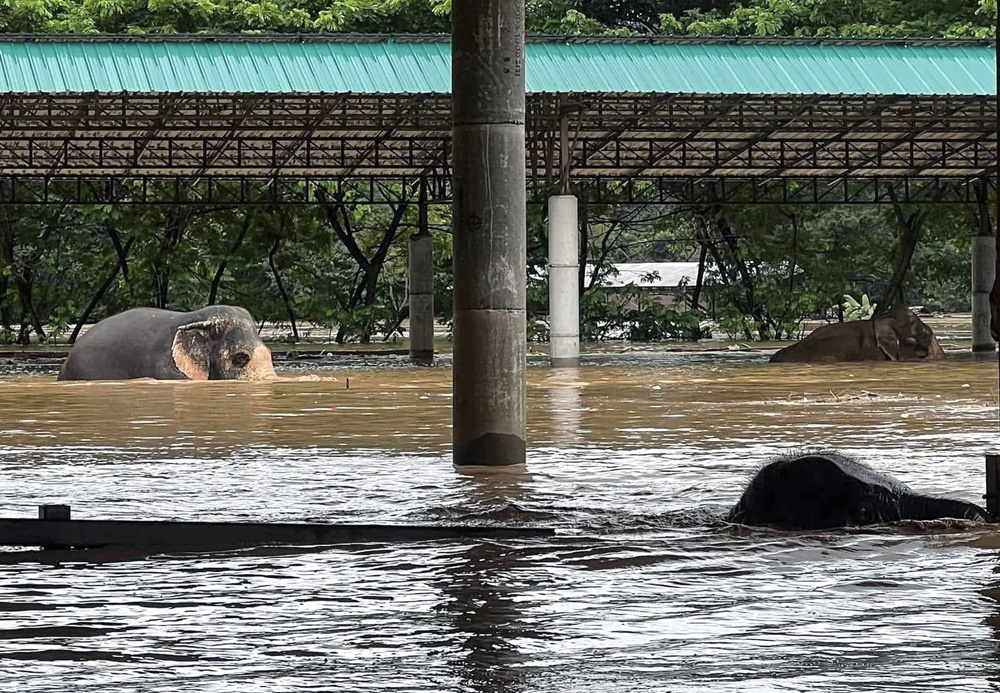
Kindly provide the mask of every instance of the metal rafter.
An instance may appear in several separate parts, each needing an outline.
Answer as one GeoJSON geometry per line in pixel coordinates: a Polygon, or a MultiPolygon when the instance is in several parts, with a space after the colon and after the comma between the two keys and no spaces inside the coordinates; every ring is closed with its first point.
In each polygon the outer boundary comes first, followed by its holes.
{"type": "MultiPolygon", "coordinates": [[[[379,158],[378,154],[380,145],[382,142],[393,138],[396,128],[388,128],[374,138],[364,151],[358,153],[358,164],[352,167],[345,173],[345,177],[349,177],[355,173],[362,162],[371,157],[374,157],[373,165],[379,166],[379,158]]],[[[415,97],[407,100],[409,107],[402,109],[404,114],[418,112],[421,104],[421,98],[415,97]]]]}
{"type": "MultiPolygon", "coordinates": [[[[665,95],[651,98],[651,104],[645,111],[630,122],[612,130],[598,141],[591,151],[589,155],[585,155],[580,163],[581,167],[585,167],[590,157],[600,153],[603,148],[627,132],[635,129],[648,120],[657,116],[661,107],[670,105],[677,95],[665,95]]],[[[572,174],[572,154],[570,154],[570,171],[572,174]]]]}
{"type": "Polygon", "coordinates": [[[59,159],[66,160],[69,145],[80,128],[80,125],[89,111],[95,99],[94,95],[85,95],[79,102],[75,110],[75,116],[71,126],[72,128],[64,140],[59,155],[53,163],[48,172],[49,176],[54,175],[59,167],[59,159]]]}
{"type": "Polygon", "coordinates": [[[183,97],[167,96],[161,101],[158,115],[155,117],[147,128],[144,135],[137,140],[133,149],[133,159],[136,163],[143,154],[151,141],[170,119],[176,115],[183,101],[183,97]]]}
{"type": "Polygon", "coordinates": [[[339,107],[343,105],[346,100],[342,97],[327,101],[321,106],[319,113],[311,120],[305,124],[303,132],[291,142],[290,146],[285,149],[285,154],[276,164],[268,174],[271,179],[278,176],[283,168],[311,141],[317,130],[335,111],[339,107]]]}
{"type": "MultiPolygon", "coordinates": [[[[821,101],[821,97],[815,97],[807,101],[797,112],[782,123],[775,129],[785,129],[808,113],[812,111],[813,107],[821,101]]],[[[745,151],[749,151],[757,144],[773,137],[773,132],[761,132],[748,139],[745,151]]],[[[877,99],[875,106],[866,110],[862,116],[862,122],[866,122],[875,117],[884,110],[884,106],[877,99]]],[[[722,169],[734,160],[738,160],[743,152],[737,152],[719,163],[716,169],[722,169]]],[[[896,100],[889,99],[889,106],[896,100]]]]}
{"type": "Polygon", "coordinates": [[[228,132],[218,141],[208,148],[204,163],[198,171],[194,174],[196,179],[204,176],[222,155],[225,151],[229,143],[237,139],[241,130],[256,108],[260,99],[256,97],[244,97],[243,108],[235,118],[228,132]]]}
{"type": "MultiPolygon", "coordinates": [[[[933,134],[927,132],[935,126],[939,126],[946,123],[964,110],[967,106],[963,104],[949,110],[944,115],[937,117],[920,130],[914,130],[900,137],[891,140],[894,147],[913,142],[921,137],[933,137],[933,134]]],[[[844,141],[852,134],[852,130],[841,130],[826,142],[831,143],[838,141],[844,141]]],[[[803,162],[805,157],[800,157],[786,163],[786,167],[780,174],[790,171],[803,162]]],[[[981,141],[991,135],[984,132],[981,136],[972,141],[981,141]]],[[[881,109],[873,108],[873,119],[881,109]]],[[[994,130],[993,137],[996,134],[994,130]]]]}
{"type": "MultiPolygon", "coordinates": [[[[656,164],[673,154],[679,148],[683,148],[685,144],[695,139],[701,133],[697,131],[692,131],[680,139],[678,143],[653,157],[648,166],[638,166],[629,171],[625,176],[639,175],[654,168],[656,164]]],[[[820,99],[816,98],[808,101],[806,105],[798,109],[787,118],[782,120],[778,128],[785,126],[801,117],[820,99]]],[[[714,122],[726,117],[736,108],[741,107],[744,102],[744,98],[739,98],[728,105],[724,105],[714,122]]],[[[749,151],[755,144],[770,137],[771,132],[763,131],[752,136],[748,139],[745,151],[749,151]]],[[[731,153],[726,162],[731,161],[739,157],[739,153],[731,153]]],[[[717,161],[716,169],[723,168],[726,163],[717,161]]],[[[711,123],[704,129],[711,129],[711,123]]]]}

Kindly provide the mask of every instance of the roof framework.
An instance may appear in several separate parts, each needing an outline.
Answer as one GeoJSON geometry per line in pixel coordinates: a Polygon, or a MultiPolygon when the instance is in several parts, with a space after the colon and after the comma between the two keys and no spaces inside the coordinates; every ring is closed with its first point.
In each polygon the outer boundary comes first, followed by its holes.
{"type": "MultiPolygon", "coordinates": [[[[973,183],[994,185],[997,162],[997,100],[993,93],[764,94],[762,93],[611,93],[604,91],[537,91],[528,97],[527,162],[532,191],[539,200],[563,175],[587,190],[587,200],[628,199],[635,202],[694,201],[777,203],[888,202],[891,194],[904,201],[964,202],[973,198],[973,183]]],[[[61,201],[174,202],[179,200],[217,204],[310,203],[312,186],[332,180],[351,187],[358,202],[382,200],[391,193],[380,182],[427,178],[432,201],[449,199],[451,131],[450,98],[446,93],[400,93],[118,92],[13,91],[9,85],[0,92],[0,203],[61,201]]],[[[0,43],[0,69],[6,44],[0,43]]]]}

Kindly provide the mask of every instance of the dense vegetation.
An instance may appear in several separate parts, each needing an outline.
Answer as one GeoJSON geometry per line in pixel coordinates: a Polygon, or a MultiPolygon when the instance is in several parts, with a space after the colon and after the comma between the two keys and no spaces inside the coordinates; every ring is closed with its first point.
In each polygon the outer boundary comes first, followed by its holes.
{"type": "MultiPolygon", "coordinates": [[[[71,336],[79,323],[140,304],[188,310],[214,301],[241,304],[263,320],[291,323],[293,334],[302,320],[331,327],[339,340],[370,340],[397,330],[405,306],[406,240],[417,224],[416,204],[396,205],[347,205],[328,194],[315,206],[233,209],[179,206],[5,206],[0,211],[0,340],[21,342],[71,336]]],[[[974,206],[813,208],[797,207],[631,207],[625,204],[583,207],[586,261],[598,264],[598,277],[614,261],[702,260],[707,270],[703,292],[714,292],[717,319],[725,331],[740,338],[786,337],[804,316],[834,309],[846,294],[867,294],[881,303],[903,301],[948,310],[967,309],[970,239],[982,210],[974,206]]],[[[528,32],[557,34],[820,35],[993,37],[996,0],[548,0],[528,0],[528,32]]],[[[449,31],[449,0],[0,0],[0,30],[8,33],[339,32],[417,33],[449,31]]],[[[581,278],[584,335],[595,339],[621,334],[638,339],[697,336],[704,312],[679,313],[654,303],[624,313],[581,278]]],[[[436,246],[438,305],[446,319],[451,305],[449,208],[433,207],[430,219],[436,246]]],[[[536,269],[545,264],[543,209],[529,208],[529,265],[536,269]]],[[[542,315],[546,311],[544,284],[532,282],[529,309],[542,315]]]]}

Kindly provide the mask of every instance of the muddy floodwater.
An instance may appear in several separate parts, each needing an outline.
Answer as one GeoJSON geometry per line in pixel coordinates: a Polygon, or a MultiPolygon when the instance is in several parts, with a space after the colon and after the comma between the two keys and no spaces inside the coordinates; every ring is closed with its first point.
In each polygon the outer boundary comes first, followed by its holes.
{"type": "Polygon", "coordinates": [[[500,542],[460,541],[186,555],[42,557],[0,553],[0,692],[191,691],[295,693],[306,691],[673,691],[999,691],[1000,535],[984,527],[939,524],[806,535],[732,528],[716,520],[718,511],[736,500],[748,475],[772,455],[810,445],[851,453],[921,490],[983,502],[983,452],[997,445],[997,365],[960,357],[936,364],[768,365],[760,353],[589,355],[580,369],[529,368],[529,466],[517,471],[457,472],[450,463],[450,369],[408,367],[402,358],[297,366],[277,383],[56,383],[51,372],[0,378],[0,515],[31,517],[39,503],[71,503],[76,518],[530,524],[560,528],[556,538],[500,542]]]}

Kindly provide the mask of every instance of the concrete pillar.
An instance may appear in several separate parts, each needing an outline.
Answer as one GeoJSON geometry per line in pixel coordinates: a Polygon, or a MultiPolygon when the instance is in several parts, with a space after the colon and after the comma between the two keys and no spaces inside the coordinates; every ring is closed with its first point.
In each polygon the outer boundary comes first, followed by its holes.
{"type": "Polygon", "coordinates": [[[550,359],[552,367],[574,367],[578,365],[580,349],[579,336],[579,237],[577,198],[572,195],[551,196],[548,201],[548,275],[550,343],[550,359]]]}
{"type": "Polygon", "coordinates": [[[452,9],[453,210],[454,276],[453,456],[455,465],[506,465],[525,463],[526,397],[526,250],[524,0],[454,0],[452,9]]]}
{"type": "Polygon", "coordinates": [[[991,312],[989,298],[996,275],[996,241],[993,236],[973,235],[972,254],[972,351],[977,352],[992,352],[995,348],[990,329],[991,312]]]}
{"type": "Polygon", "coordinates": [[[409,256],[408,275],[409,297],[409,351],[411,360],[415,363],[427,365],[433,364],[434,354],[434,287],[433,244],[431,235],[425,227],[409,238],[409,256]]]}

